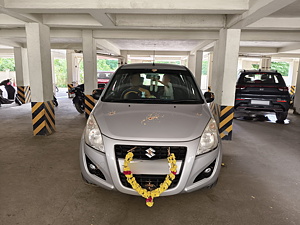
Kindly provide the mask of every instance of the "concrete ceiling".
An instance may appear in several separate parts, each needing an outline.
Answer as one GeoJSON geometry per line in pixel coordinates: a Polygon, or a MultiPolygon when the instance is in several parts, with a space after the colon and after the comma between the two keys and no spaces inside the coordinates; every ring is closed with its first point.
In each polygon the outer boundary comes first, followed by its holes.
{"type": "Polygon", "coordinates": [[[154,0],[150,1],[140,0],[125,1],[121,0],[84,0],[54,0],[50,1],[46,0],[0,0],[0,48],[3,52],[8,47],[26,47],[26,37],[25,24],[35,22],[44,24],[50,27],[52,48],[59,49],[82,49],[82,29],[92,29],[99,53],[119,55],[123,50],[132,55],[151,55],[155,51],[162,55],[185,55],[193,54],[198,50],[208,51],[212,49],[214,41],[218,39],[220,29],[224,28],[241,29],[240,53],[244,55],[251,54],[262,55],[287,54],[296,57],[300,57],[300,0],[212,0],[208,1],[200,0],[183,1],[179,0],[154,0]]]}

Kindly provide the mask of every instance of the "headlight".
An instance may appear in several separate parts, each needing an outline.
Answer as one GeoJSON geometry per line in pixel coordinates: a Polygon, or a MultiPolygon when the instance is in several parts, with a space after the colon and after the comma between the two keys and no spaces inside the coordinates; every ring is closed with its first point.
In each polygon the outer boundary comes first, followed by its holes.
{"type": "Polygon", "coordinates": [[[218,130],[216,122],[214,119],[211,119],[207,125],[200,139],[199,147],[198,147],[197,151],[197,155],[203,154],[212,150],[217,147],[218,143],[218,130]]]}
{"type": "Polygon", "coordinates": [[[86,144],[92,147],[97,150],[104,152],[104,146],[101,133],[98,125],[93,115],[90,115],[87,121],[86,127],[85,130],[85,140],[86,144]]]}

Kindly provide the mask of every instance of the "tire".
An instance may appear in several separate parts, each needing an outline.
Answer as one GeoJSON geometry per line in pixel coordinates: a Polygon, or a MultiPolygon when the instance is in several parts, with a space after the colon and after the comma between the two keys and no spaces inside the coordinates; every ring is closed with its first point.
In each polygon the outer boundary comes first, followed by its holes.
{"type": "Polygon", "coordinates": [[[84,107],[83,103],[79,100],[77,101],[76,102],[75,100],[74,105],[76,109],[80,114],[84,113],[84,107]]]}
{"type": "Polygon", "coordinates": [[[22,103],[18,97],[17,95],[15,98],[15,103],[20,106],[22,105],[22,103]]]}
{"type": "Polygon", "coordinates": [[[286,118],[287,118],[288,112],[280,112],[276,113],[276,115],[277,121],[275,122],[279,123],[283,123],[286,118]]]}

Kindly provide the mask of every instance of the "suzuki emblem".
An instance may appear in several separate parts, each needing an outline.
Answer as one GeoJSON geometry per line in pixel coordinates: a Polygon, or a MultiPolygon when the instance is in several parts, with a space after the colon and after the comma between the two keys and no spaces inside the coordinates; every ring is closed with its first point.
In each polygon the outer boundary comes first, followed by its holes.
{"type": "Polygon", "coordinates": [[[150,147],[149,149],[145,150],[146,152],[146,154],[144,154],[150,158],[151,158],[156,155],[154,154],[155,150],[150,147]]]}

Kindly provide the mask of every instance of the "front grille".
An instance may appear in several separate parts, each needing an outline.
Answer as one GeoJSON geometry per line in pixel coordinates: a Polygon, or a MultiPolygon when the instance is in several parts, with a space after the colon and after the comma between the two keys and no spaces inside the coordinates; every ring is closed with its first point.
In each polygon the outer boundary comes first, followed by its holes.
{"type": "MultiPolygon", "coordinates": [[[[119,145],[115,145],[115,152],[120,180],[123,186],[130,188],[132,188],[130,184],[128,183],[125,175],[121,171],[119,167],[118,160],[119,158],[124,159],[129,150],[135,147],[138,147],[133,150],[134,155],[133,159],[145,160],[149,160],[166,159],[168,156],[168,150],[169,146],[141,146],[119,145]],[[151,158],[146,155],[146,150],[150,148],[150,147],[155,150],[154,154],[156,155],[151,158]]],[[[144,188],[150,191],[158,188],[160,184],[164,182],[166,175],[162,175],[134,174],[134,176],[138,184],[139,184],[144,188]]],[[[177,160],[181,160],[182,162],[181,169],[174,179],[169,187],[169,189],[176,187],[180,179],[182,169],[183,169],[187,148],[183,147],[172,146],[170,149],[170,153],[174,153],[177,160]]]]}
{"type": "MultiPolygon", "coordinates": [[[[134,175],[135,178],[138,184],[140,184],[142,188],[144,188],[150,191],[155,189],[158,188],[159,188],[160,184],[163,183],[166,177],[166,175],[134,175]]],[[[120,179],[122,183],[122,185],[128,188],[132,188],[130,184],[128,183],[125,175],[121,173],[120,174],[120,179]]],[[[180,174],[179,174],[175,176],[175,179],[174,179],[169,187],[169,189],[176,187],[178,183],[180,178],[180,174]]]]}
{"type": "MultiPolygon", "coordinates": [[[[120,145],[115,145],[115,150],[116,158],[125,158],[125,157],[129,150],[135,147],[138,147],[133,151],[134,155],[134,159],[148,160],[165,159],[168,157],[168,146],[140,146],[120,145]],[[149,158],[146,154],[146,150],[150,148],[150,147],[155,150],[154,154],[156,155],[151,158],[149,158]]],[[[184,160],[186,155],[187,148],[185,147],[177,147],[172,146],[171,148],[170,146],[170,152],[175,154],[176,160],[184,160]]]]}

